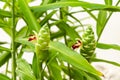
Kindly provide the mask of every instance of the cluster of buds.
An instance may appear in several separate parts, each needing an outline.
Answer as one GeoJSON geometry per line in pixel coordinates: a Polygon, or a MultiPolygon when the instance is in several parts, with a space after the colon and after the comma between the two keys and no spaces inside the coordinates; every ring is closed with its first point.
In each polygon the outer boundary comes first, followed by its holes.
{"type": "Polygon", "coordinates": [[[96,47],[96,43],[94,35],[94,33],[91,27],[88,27],[85,31],[82,36],[82,46],[80,48],[80,52],[82,56],[84,56],[90,63],[90,60],[94,53],[96,47]]]}
{"type": "MultiPolygon", "coordinates": [[[[87,59],[89,62],[94,53],[96,46],[96,42],[94,37],[94,33],[91,27],[88,27],[85,31],[82,36],[82,40],[77,40],[77,42],[76,43],[72,45],[72,48],[73,50],[80,47],[80,51],[81,55],[87,59]]],[[[35,34],[36,35],[32,35],[29,39],[28,41],[32,41],[35,40],[35,51],[37,55],[38,53],[39,55],[40,51],[46,50],[48,47],[50,40],[50,35],[49,28],[47,26],[43,26],[38,33],[34,32],[35,34]]]]}
{"type": "Polygon", "coordinates": [[[47,49],[50,41],[50,35],[49,28],[47,26],[43,26],[38,33],[34,31],[34,34],[36,35],[31,35],[29,39],[27,40],[30,41],[35,41],[35,51],[37,55],[38,53],[39,55],[40,51],[45,50],[47,49]]]}

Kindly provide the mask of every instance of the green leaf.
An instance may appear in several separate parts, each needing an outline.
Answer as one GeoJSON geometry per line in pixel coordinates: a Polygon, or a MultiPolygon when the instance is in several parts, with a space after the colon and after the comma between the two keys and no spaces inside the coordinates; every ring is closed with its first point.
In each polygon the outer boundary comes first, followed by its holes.
{"type": "Polygon", "coordinates": [[[26,2],[26,0],[18,0],[18,1],[20,8],[21,12],[22,12],[26,22],[27,22],[28,25],[30,30],[34,30],[38,32],[40,28],[40,26],[37,22],[34,16],[31,11],[26,2]]]}
{"type": "Polygon", "coordinates": [[[55,51],[52,49],[48,51],[51,53],[49,53],[49,57],[47,65],[50,73],[50,78],[51,76],[52,80],[62,80],[62,76],[61,73],[62,69],[61,68],[58,64],[57,60],[56,59],[56,55],[57,57],[56,51],[55,51]]]}
{"type": "Polygon", "coordinates": [[[56,38],[58,38],[62,36],[64,36],[65,32],[61,31],[56,32],[52,33],[51,34],[51,38],[50,36],[51,40],[52,40],[56,38]]]}
{"type": "Polygon", "coordinates": [[[43,0],[41,4],[44,5],[51,3],[58,1],[56,0],[43,0]]]}
{"type": "Polygon", "coordinates": [[[33,71],[35,76],[37,77],[39,70],[38,72],[37,65],[37,61],[36,54],[34,54],[32,62],[32,69],[33,71]]]}
{"type": "Polygon", "coordinates": [[[98,16],[97,23],[97,27],[96,25],[97,29],[97,33],[98,37],[99,38],[105,26],[107,17],[107,12],[102,10],[100,10],[98,16]]]}
{"type": "Polygon", "coordinates": [[[84,73],[85,72],[79,69],[76,69],[74,66],[72,70],[70,70],[70,73],[72,74],[70,74],[73,79],[76,80],[80,80],[78,79],[84,80],[85,78],[84,73]]]}
{"type": "Polygon", "coordinates": [[[28,3],[33,1],[35,0],[26,0],[27,2],[28,3]]]}
{"type": "Polygon", "coordinates": [[[0,23],[0,28],[6,27],[7,25],[5,23],[1,22],[0,23]]]}
{"type": "Polygon", "coordinates": [[[63,21],[60,21],[56,24],[60,30],[66,33],[67,33],[67,34],[72,40],[76,42],[76,38],[82,39],[81,38],[77,32],[74,30],[76,29],[74,29],[67,24],[63,21]]]}
{"type": "Polygon", "coordinates": [[[17,70],[17,74],[18,74],[21,80],[37,80],[34,78],[30,76],[32,75],[27,74],[20,70],[17,70]]]}
{"type": "MultiPolygon", "coordinates": [[[[52,40],[56,38],[57,38],[61,37],[65,35],[65,31],[58,30],[60,31],[51,33],[51,38],[50,36],[51,40],[52,40]]],[[[75,27],[70,27],[74,30],[73,31],[75,31],[75,29],[79,26],[75,27]]],[[[76,33],[74,33],[78,36],[78,32],[77,35],[76,33]]],[[[75,40],[74,37],[73,40],[75,40]]],[[[80,37],[80,36],[79,35],[79,37],[80,37]]]]}
{"type": "Polygon", "coordinates": [[[120,64],[116,62],[107,60],[95,58],[93,58],[92,61],[95,62],[103,62],[107,63],[120,67],[120,64]]]}
{"type": "Polygon", "coordinates": [[[95,15],[89,10],[86,8],[83,9],[96,21],[97,21],[97,19],[95,15]]]}
{"type": "Polygon", "coordinates": [[[0,42],[0,46],[2,44],[7,44],[7,42],[2,42],[4,41],[0,42]]]}
{"type": "Polygon", "coordinates": [[[0,28],[4,29],[2,30],[5,31],[10,37],[12,35],[11,26],[11,21],[12,19],[10,17],[9,19],[5,20],[7,19],[0,19],[0,28]]]}
{"type": "Polygon", "coordinates": [[[31,8],[35,13],[41,13],[48,10],[53,9],[59,8],[62,7],[70,6],[74,7],[78,7],[79,6],[80,7],[92,9],[97,10],[103,10],[116,11],[120,11],[120,8],[115,6],[111,6],[99,4],[91,3],[80,1],[60,1],[62,2],[52,3],[45,5],[35,6],[31,8]]]}
{"type": "Polygon", "coordinates": [[[0,67],[7,61],[8,61],[11,56],[11,53],[9,52],[3,51],[5,52],[0,53],[0,67]]]}
{"type": "Polygon", "coordinates": [[[24,71],[26,73],[30,73],[31,74],[32,69],[31,68],[27,61],[23,59],[18,59],[17,62],[18,69],[24,71]]]}
{"type": "Polygon", "coordinates": [[[11,80],[9,77],[5,75],[0,73],[0,80],[11,80]]]}
{"type": "MultiPolygon", "coordinates": [[[[65,16],[66,14],[75,20],[83,27],[83,23],[82,25],[81,20],[78,19],[72,15],[72,13],[68,13],[67,11],[63,11],[66,13],[65,16]]],[[[70,20],[68,21],[74,24],[74,22],[73,22],[70,20]]],[[[79,12],[75,12],[73,13],[78,13],[79,12]]],[[[67,18],[67,17],[66,16],[66,18],[67,18]]]]}
{"type": "Polygon", "coordinates": [[[83,80],[101,80],[100,77],[89,73],[87,73],[81,70],[74,67],[72,67],[70,68],[70,72],[69,72],[67,67],[63,66],[65,67],[62,66],[63,71],[68,72],[66,74],[70,75],[68,74],[70,74],[72,79],[76,80],[80,80],[78,79],[83,80]]]}
{"type": "Polygon", "coordinates": [[[7,48],[0,46],[0,51],[6,51],[10,52],[11,50],[7,48]]]}
{"type": "Polygon", "coordinates": [[[24,27],[20,29],[16,34],[16,38],[22,38],[26,36],[28,29],[28,27],[24,27]]]}
{"type": "Polygon", "coordinates": [[[108,44],[102,43],[98,43],[97,46],[97,48],[106,49],[111,49],[120,50],[120,46],[115,44],[108,44]]]}
{"type": "Polygon", "coordinates": [[[47,23],[47,22],[56,12],[56,10],[54,10],[46,16],[40,23],[41,27],[42,26],[46,23],[47,23]]]}
{"type": "Polygon", "coordinates": [[[35,75],[34,77],[33,72],[29,64],[23,59],[18,59],[17,62],[17,67],[18,65],[17,72],[18,76],[19,75],[22,80],[36,80],[35,75]]]}
{"type": "Polygon", "coordinates": [[[77,67],[69,67],[69,68],[68,70],[68,66],[61,66],[62,70],[74,80],[80,80],[78,79],[83,80],[84,80],[84,73],[83,75],[84,71],[81,70],[76,68],[77,67]]]}
{"type": "Polygon", "coordinates": [[[95,75],[99,75],[102,76],[102,73],[101,73],[96,70],[88,63],[86,59],[81,56],[81,55],[67,47],[63,44],[58,42],[50,42],[50,43],[49,47],[59,52],[60,52],[58,56],[58,57],[67,62],[70,64],[71,64],[77,68],[90,73],[95,75]]]}
{"type": "Polygon", "coordinates": [[[105,4],[110,5],[112,5],[112,0],[104,0],[105,2],[105,4]]]}
{"type": "Polygon", "coordinates": [[[53,80],[57,79],[58,80],[62,80],[61,71],[61,69],[56,60],[54,58],[53,62],[52,60],[48,66],[51,76],[53,79],[53,80]]]}
{"type": "Polygon", "coordinates": [[[6,17],[11,18],[12,15],[11,14],[9,11],[7,11],[0,9],[0,16],[2,17],[6,17]]]}
{"type": "Polygon", "coordinates": [[[84,73],[84,74],[87,78],[87,80],[102,80],[100,77],[89,73],[84,73]]]}
{"type": "Polygon", "coordinates": [[[17,38],[15,41],[19,43],[21,43],[28,46],[28,48],[29,46],[31,50],[34,51],[35,49],[35,45],[31,42],[27,40],[29,39],[25,38],[17,38]]]}

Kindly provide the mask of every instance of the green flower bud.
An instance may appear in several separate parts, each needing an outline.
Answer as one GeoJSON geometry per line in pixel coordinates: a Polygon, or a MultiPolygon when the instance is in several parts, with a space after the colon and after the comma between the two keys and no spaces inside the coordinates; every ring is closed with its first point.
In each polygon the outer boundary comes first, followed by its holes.
{"type": "Polygon", "coordinates": [[[50,40],[50,35],[49,28],[47,26],[43,26],[40,30],[38,34],[35,32],[36,38],[37,40],[35,46],[36,53],[39,54],[41,51],[46,50],[47,50],[50,40]]]}
{"type": "Polygon", "coordinates": [[[90,60],[94,53],[96,47],[96,43],[94,35],[94,33],[91,27],[88,27],[85,31],[82,36],[82,46],[80,48],[80,52],[83,57],[85,57],[90,63],[90,60]]]}

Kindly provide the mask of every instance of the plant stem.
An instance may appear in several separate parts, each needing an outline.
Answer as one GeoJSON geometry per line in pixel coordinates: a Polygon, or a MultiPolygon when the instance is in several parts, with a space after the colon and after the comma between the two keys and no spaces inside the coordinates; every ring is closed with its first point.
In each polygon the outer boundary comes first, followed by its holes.
{"type": "Polygon", "coordinates": [[[37,79],[39,80],[40,76],[40,71],[39,60],[39,55],[36,55],[37,61],[37,79]]]}
{"type": "MultiPolygon", "coordinates": [[[[60,19],[64,20],[66,23],[67,19],[67,16],[66,15],[68,12],[68,7],[63,7],[65,8],[60,8],[60,19]]],[[[71,64],[67,63],[69,74],[68,73],[69,77],[69,80],[71,80],[71,74],[70,69],[70,65],[71,64]]],[[[66,33],[65,31],[64,38],[66,46],[68,46],[66,35],[66,33]]],[[[72,16],[72,15],[71,14],[71,16],[72,16]]],[[[74,17],[73,16],[73,18],[74,18],[74,17]]],[[[76,19],[76,18],[75,17],[75,19],[76,19]]]]}
{"type": "Polygon", "coordinates": [[[14,10],[15,4],[15,0],[12,0],[12,49],[11,53],[12,57],[12,80],[16,80],[16,64],[15,51],[15,28],[16,30],[15,21],[15,8],[14,10]]]}
{"type": "Polygon", "coordinates": [[[37,80],[42,80],[43,78],[41,71],[42,73],[42,61],[40,61],[40,56],[37,52],[36,54],[36,63],[37,67],[36,65],[37,71],[37,80]]]}

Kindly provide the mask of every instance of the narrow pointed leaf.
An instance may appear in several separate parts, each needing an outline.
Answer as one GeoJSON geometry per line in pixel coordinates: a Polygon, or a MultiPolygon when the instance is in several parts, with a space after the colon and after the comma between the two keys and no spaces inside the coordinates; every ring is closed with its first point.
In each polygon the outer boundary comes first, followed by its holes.
{"type": "Polygon", "coordinates": [[[5,75],[0,73],[0,80],[11,80],[9,77],[5,75]]]}
{"type": "Polygon", "coordinates": [[[17,38],[22,38],[26,36],[28,29],[28,27],[24,27],[22,28],[17,32],[16,37],[17,38]]]}
{"type": "Polygon", "coordinates": [[[41,27],[42,26],[46,23],[47,23],[47,22],[56,12],[56,10],[54,10],[46,16],[40,23],[41,27]]]}
{"type": "Polygon", "coordinates": [[[105,49],[111,49],[120,50],[120,45],[114,44],[108,44],[102,43],[98,43],[97,46],[98,48],[105,49]]]}
{"type": "Polygon", "coordinates": [[[97,32],[98,38],[99,38],[104,28],[106,23],[105,24],[107,17],[107,12],[105,11],[100,10],[98,15],[97,24],[97,32]]]}
{"type": "Polygon", "coordinates": [[[4,41],[0,42],[0,46],[2,44],[7,44],[7,42],[2,42],[4,41]]]}
{"type": "Polygon", "coordinates": [[[0,23],[0,28],[6,27],[7,25],[5,23],[1,22],[0,23]]]}
{"type": "Polygon", "coordinates": [[[7,11],[0,9],[0,16],[3,17],[9,17],[10,18],[12,16],[10,12],[8,11],[7,11]]]}
{"type": "Polygon", "coordinates": [[[52,40],[59,37],[64,36],[65,32],[61,31],[57,31],[59,32],[51,33],[51,40],[52,40]]]}
{"type": "Polygon", "coordinates": [[[39,13],[43,12],[47,10],[54,9],[62,7],[70,6],[74,7],[78,7],[79,6],[80,7],[92,9],[99,10],[103,10],[116,11],[120,11],[120,8],[115,6],[110,6],[99,4],[91,3],[80,1],[62,1],[64,2],[60,1],[62,2],[53,3],[45,5],[35,6],[31,8],[35,13],[38,12],[39,13]]]}
{"type": "Polygon", "coordinates": [[[93,58],[92,61],[95,62],[103,62],[107,63],[120,67],[120,64],[116,62],[107,60],[95,58],[93,58]]]}
{"type": "Polygon", "coordinates": [[[7,62],[11,56],[10,52],[3,52],[1,53],[0,54],[0,68],[4,63],[5,65],[6,60],[7,62]]]}
{"type": "Polygon", "coordinates": [[[37,77],[37,76],[39,72],[37,68],[37,61],[36,54],[34,54],[32,62],[32,69],[35,76],[37,77]]]}
{"type": "Polygon", "coordinates": [[[33,72],[30,66],[26,61],[22,59],[18,59],[17,62],[17,67],[18,65],[17,72],[18,76],[19,75],[21,79],[26,80],[36,80],[35,75],[34,77],[33,72]]]}
{"type": "Polygon", "coordinates": [[[48,67],[52,80],[58,79],[56,80],[62,80],[62,75],[61,74],[62,70],[58,63],[56,59],[57,54],[55,53],[57,52],[52,49],[48,51],[51,53],[49,53],[49,57],[48,64],[47,62],[48,67]]]}
{"type": "Polygon", "coordinates": [[[83,9],[96,21],[97,21],[97,19],[95,15],[90,11],[86,8],[83,9]]]}
{"type": "Polygon", "coordinates": [[[2,28],[10,37],[12,34],[12,32],[10,26],[9,28],[7,24],[6,26],[2,28]]]}
{"type": "Polygon", "coordinates": [[[0,51],[6,51],[10,52],[11,50],[7,48],[0,46],[0,51]]]}
{"type": "Polygon", "coordinates": [[[61,80],[62,80],[61,71],[60,67],[57,62],[58,61],[55,60],[51,61],[51,62],[48,66],[48,67],[50,71],[51,77],[52,75],[53,80],[57,79],[58,80],[58,79],[61,80]]]}
{"type": "Polygon", "coordinates": [[[20,7],[20,11],[23,13],[25,20],[26,21],[28,25],[30,30],[40,31],[39,30],[40,27],[35,18],[27,4],[25,0],[18,0],[19,5],[20,7]]]}
{"type": "Polygon", "coordinates": [[[110,5],[112,5],[112,0],[104,0],[105,2],[105,4],[110,5]]]}
{"type": "Polygon", "coordinates": [[[17,74],[18,74],[21,80],[36,80],[34,76],[34,79],[31,75],[27,74],[24,72],[20,70],[17,70],[17,74]]]}
{"type": "Polygon", "coordinates": [[[63,21],[61,21],[56,24],[60,30],[66,33],[67,33],[68,36],[74,41],[76,41],[76,38],[82,39],[81,38],[77,32],[74,30],[76,29],[74,29],[67,24],[63,21]]]}
{"type": "Polygon", "coordinates": [[[96,70],[88,63],[86,59],[81,56],[81,55],[67,47],[63,44],[58,42],[50,42],[50,46],[49,47],[61,53],[57,56],[59,57],[63,60],[69,63],[70,64],[71,64],[77,68],[90,73],[93,74],[102,76],[102,73],[101,73],[96,70]]]}
{"type": "Polygon", "coordinates": [[[100,77],[89,73],[84,73],[84,74],[87,78],[87,80],[102,80],[100,77]]]}
{"type": "Polygon", "coordinates": [[[36,50],[35,49],[35,47],[33,43],[29,41],[27,40],[29,39],[23,38],[17,38],[15,41],[22,44],[26,45],[31,48],[32,51],[36,50]]]}

